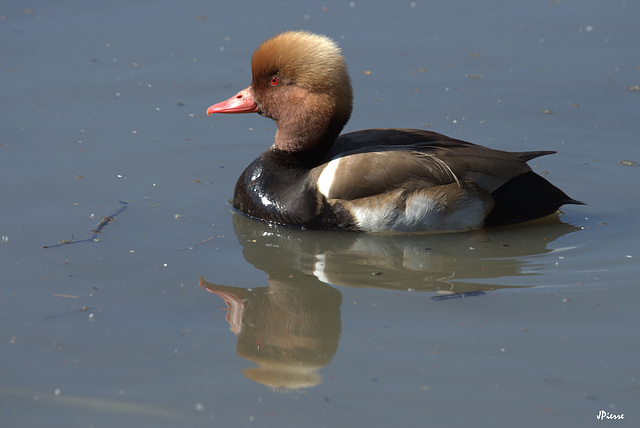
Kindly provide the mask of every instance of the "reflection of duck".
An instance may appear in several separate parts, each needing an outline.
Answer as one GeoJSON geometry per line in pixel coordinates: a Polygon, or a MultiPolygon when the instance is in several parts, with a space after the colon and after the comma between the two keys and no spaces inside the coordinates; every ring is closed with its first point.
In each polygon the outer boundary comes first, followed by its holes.
{"type": "Polygon", "coordinates": [[[339,286],[424,291],[450,290],[456,292],[479,290],[491,290],[503,287],[490,280],[498,278],[535,275],[540,266],[532,262],[532,256],[555,251],[547,247],[556,239],[580,228],[561,222],[556,215],[532,222],[529,227],[509,226],[465,234],[426,235],[422,234],[349,234],[274,226],[236,214],[233,218],[235,232],[246,260],[271,277],[286,282],[292,274],[294,281],[318,281],[339,286]],[[308,276],[301,279],[301,273],[308,276]]]}
{"type": "Polygon", "coordinates": [[[259,45],[252,58],[252,84],[228,100],[209,107],[207,114],[256,112],[274,120],[278,126],[274,145],[259,157],[244,171],[235,188],[233,205],[246,214],[276,223],[314,227],[374,231],[452,231],[478,229],[484,225],[507,224],[543,217],[553,213],[563,204],[580,204],[531,170],[525,162],[552,151],[508,152],[494,150],[427,131],[411,129],[371,129],[339,135],[352,112],[352,90],[345,62],[336,43],[326,37],[302,31],[289,31],[271,38],[259,45]]]}
{"type": "Polygon", "coordinates": [[[229,309],[227,320],[237,338],[237,354],[257,364],[257,367],[245,369],[243,373],[248,378],[276,389],[294,389],[310,387],[322,382],[318,370],[327,365],[337,350],[341,331],[340,308],[342,297],[338,291],[325,284],[310,284],[292,279],[282,282],[271,278],[269,286],[250,290],[210,283],[201,278],[200,285],[224,299],[229,309]]]}
{"type": "Polygon", "coordinates": [[[434,235],[404,235],[357,234],[306,230],[270,225],[235,213],[234,229],[246,260],[267,274],[269,286],[250,289],[214,284],[201,279],[200,285],[224,299],[229,309],[226,319],[237,338],[237,354],[259,365],[242,371],[247,378],[277,389],[296,389],[314,386],[321,381],[319,370],[328,364],[337,350],[342,328],[340,309],[342,294],[328,283],[342,286],[424,291],[447,291],[462,295],[482,295],[481,291],[505,287],[475,281],[506,276],[532,275],[537,267],[526,262],[525,258],[551,251],[546,245],[557,238],[578,228],[560,222],[557,217],[546,218],[527,228],[504,227],[481,233],[434,235]]]}

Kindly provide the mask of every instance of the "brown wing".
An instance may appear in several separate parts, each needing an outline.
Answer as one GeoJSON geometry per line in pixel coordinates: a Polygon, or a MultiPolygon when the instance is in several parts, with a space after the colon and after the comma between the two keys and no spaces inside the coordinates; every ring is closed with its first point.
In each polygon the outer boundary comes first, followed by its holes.
{"type": "Polygon", "coordinates": [[[356,153],[336,158],[329,164],[322,165],[311,172],[310,178],[324,183],[319,186],[322,193],[329,198],[350,200],[384,193],[398,189],[413,190],[457,182],[457,178],[447,166],[436,158],[418,152],[400,151],[378,151],[376,152],[356,153]]]}
{"type": "Polygon", "coordinates": [[[532,170],[525,164],[528,159],[554,152],[510,152],[495,150],[424,130],[395,129],[370,129],[346,134],[339,137],[325,159],[326,163],[312,170],[310,178],[316,182],[324,175],[323,193],[329,198],[352,199],[379,194],[401,188],[412,190],[463,181],[476,183],[481,187],[492,192],[514,177],[532,170]],[[327,178],[331,179],[331,186],[327,185],[327,178]],[[322,173],[329,167],[330,174],[322,173]]]}

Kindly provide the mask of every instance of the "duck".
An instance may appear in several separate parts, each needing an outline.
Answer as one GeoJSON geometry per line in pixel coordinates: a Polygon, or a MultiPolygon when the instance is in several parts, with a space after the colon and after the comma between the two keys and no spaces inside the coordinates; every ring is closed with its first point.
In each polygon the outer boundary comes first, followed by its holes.
{"type": "Polygon", "coordinates": [[[262,42],[254,52],[251,61],[252,80],[250,85],[230,98],[209,107],[206,115],[256,113],[276,122],[277,127],[273,144],[246,168],[237,181],[231,202],[233,207],[242,213],[269,223],[306,228],[375,232],[460,232],[522,222],[552,215],[564,204],[584,204],[573,199],[530,168],[527,162],[540,156],[557,153],[553,151],[512,152],[496,150],[422,129],[385,128],[367,129],[341,134],[353,111],[353,91],[345,59],[338,44],[330,37],[296,29],[278,34],[262,42]]]}

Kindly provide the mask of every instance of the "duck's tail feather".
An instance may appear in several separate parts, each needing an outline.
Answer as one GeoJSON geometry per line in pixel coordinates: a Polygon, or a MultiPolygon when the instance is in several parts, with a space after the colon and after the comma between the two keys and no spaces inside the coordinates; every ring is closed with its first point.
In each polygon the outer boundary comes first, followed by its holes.
{"type": "MultiPolygon", "coordinates": [[[[572,199],[561,190],[542,177],[530,171],[513,178],[492,193],[495,203],[494,207],[485,220],[485,225],[500,225],[521,222],[547,216],[557,211],[560,206],[567,204],[585,205],[583,202],[572,199]]],[[[526,152],[530,155],[535,153],[539,156],[553,152],[526,152]]]]}

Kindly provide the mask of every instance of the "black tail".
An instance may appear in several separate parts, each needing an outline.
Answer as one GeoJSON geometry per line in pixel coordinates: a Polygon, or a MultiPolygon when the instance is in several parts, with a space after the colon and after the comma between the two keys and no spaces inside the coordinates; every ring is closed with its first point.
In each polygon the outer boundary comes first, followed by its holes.
{"type": "Polygon", "coordinates": [[[559,207],[565,204],[573,204],[584,205],[584,203],[573,199],[542,177],[533,172],[529,171],[510,180],[492,193],[495,201],[494,208],[485,220],[485,225],[501,225],[520,222],[540,218],[552,214],[557,211],[559,207]]]}
{"type": "Polygon", "coordinates": [[[524,161],[524,162],[528,162],[528,161],[538,157],[558,153],[555,151],[529,151],[525,152],[512,152],[518,159],[524,161]]]}

